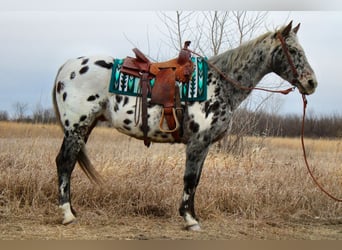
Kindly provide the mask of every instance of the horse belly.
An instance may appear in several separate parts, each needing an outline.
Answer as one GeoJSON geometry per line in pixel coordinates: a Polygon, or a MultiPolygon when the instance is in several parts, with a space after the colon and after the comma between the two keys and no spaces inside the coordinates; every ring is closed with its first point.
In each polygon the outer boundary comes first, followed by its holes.
{"type": "MultiPolygon", "coordinates": [[[[109,108],[111,119],[111,125],[115,128],[120,132],[132,137],[139,139],[144,139],[142,128],[142,124],[141,111],[139,111],[139,105],[136,109],[136,98],[134,97],[118,95],[113,95],[110,99],[109,104],[110,102],[109,108]]],[[[159,124],[161,116],[161,106],[156,105],[148,109],[148,137],[151,141],[156,142],[164,143],[170,142],[174,142],[174,139],[170,133],[164,133],[160,131],[159,124]]],[[[168,124],[164,123],[162,128],[167,129],[167,125],[168,124]]]]}

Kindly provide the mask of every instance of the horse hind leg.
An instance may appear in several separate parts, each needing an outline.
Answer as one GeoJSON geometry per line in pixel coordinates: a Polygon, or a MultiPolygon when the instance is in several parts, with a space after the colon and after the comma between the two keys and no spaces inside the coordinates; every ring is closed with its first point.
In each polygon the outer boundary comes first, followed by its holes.
{"type": "Polygon", "coordinates": [[[56,158],[57,171],[58,175],[59,199],[59,206],[63,213],[64,218],[62,223],[65,225],[74,222],[76,219],[76,215],[71,205],[70,188],[70,181],[71,175],[77,161],[79,153],[84,145],[84,141],[79,139],[77,135],[65,135],[60,151],[56,158]]]}

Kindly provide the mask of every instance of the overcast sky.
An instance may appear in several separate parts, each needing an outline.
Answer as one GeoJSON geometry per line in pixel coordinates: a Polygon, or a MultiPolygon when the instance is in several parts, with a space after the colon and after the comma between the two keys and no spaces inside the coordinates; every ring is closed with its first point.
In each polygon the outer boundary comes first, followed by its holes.
{"type": "MultiPolygon", "coordinates": [[[[155,10],[146,11],[128,10],[113,11],[63,10],[52,11],[48,9],[28,10],[18,10],[10,4],[0,12],[0,110],[7,110],[11,114],[13,110],[13,104],[18,101],[29,104],[29,113],[34,109],[38,102],[45,107],[51,107],[51,89],[58,69],[67,59],[84,55],[103,54],[121,58],[131,54],[132,45],[128,39],[145,52],[155,53],[154,48],[160,49],[161,31],[161,26],[155,10]]],[[[298,36],[310,63],[315,71],[319,83],[316,93],[309,97],[309,112],[317,114],[342,114],[341,106],[342,84],[340,77],[342,52],[341,44],[342,38],[342,11],[269,11],[266,26],[271,27],[278,27],[293,19],[296,25],[300,21],[301,27],[298,36]]],[[[274,97],[277,110],[284,113],[301,113],[301,97],[296,91],[285,97],[274,97]]],[[[268,78],[264,81],[274,81],[268,78]]]]}

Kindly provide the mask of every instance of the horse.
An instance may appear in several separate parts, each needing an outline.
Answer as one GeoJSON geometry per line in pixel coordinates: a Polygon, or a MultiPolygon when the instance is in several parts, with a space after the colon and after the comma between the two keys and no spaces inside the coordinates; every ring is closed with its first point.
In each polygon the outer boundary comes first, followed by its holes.
{"type": "MultiPolygon", "coordinates": [[[[226,135],[233,112],[239,105],[251,92],[266,74],[273,72],[298,89],[302,95],[309,95],[315,92],[317,85],[315,74],[306,57],[304,50],[298,41],[297,34],[300,24],[293,28],[292,22],[274,31],[269,31],[262,35],[239,46],[208,59],[207,86],[207,99],[203,101],[197,101],[186,103],[182,102],[184,117],[181,123],[183,129],[182,138],[179,142],[169,133],[161,131],[159,124],[161,118],[162,106],[157,104],[148,103],[148,135],[149,140],[156,143],[182,143],[186,145],[186,156],[185,169],[183,178],[184,184],[179,211],[184,220],[186,230],[201,230],[195,211],[194,200],[197,187],[199,183],[204,162],[210,146],[226,135]],[[239,83],[241,87],[233,85],[226,77],[222,76],[217,69],[239,83]]],[[[101,178],[91,163],[87,155],[85,145],[93,129],[99,121],[108,121],[112,127],[129,136],[142,140],[144,137],[141,124],[135,125],[134,118],[138,97],[109,93],[108,88],[113,68],[113,56],[91,56],[68,60],[58,71],[53,88],[52,95],[53,103],[57,118],[64,132],[64,138],[59,152],[56,158],[58,181],[59,206],[63,214],[62,224],[66,225],[76,221],[75,212],[71,204],[70,189],[70,178],[77,161],[87,177],[96,182],[100,182],[101,178]]]]}

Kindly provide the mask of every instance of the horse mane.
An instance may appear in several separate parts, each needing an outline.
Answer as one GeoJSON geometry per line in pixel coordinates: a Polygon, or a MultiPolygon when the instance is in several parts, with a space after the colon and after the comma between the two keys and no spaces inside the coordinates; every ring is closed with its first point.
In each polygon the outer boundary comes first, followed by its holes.
{"type": "Polygon", "coordinates": [[[239,46],[233,49],[227,50],[227,51],[215,56],[211,57],[210,60],[213,63],[222,64],[221,66],[225,68],[231,69],[236,62],[247,58],[253,48],[254,48],[259,44],[266,38],[274,34],[280,30],[281,30],[285,27],[281,27],[281,28],[274,31],[275,32],[269,31],[249,41],[244,42],[239,46]]]}

